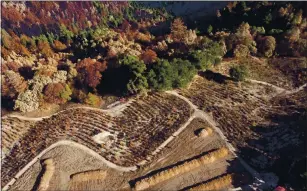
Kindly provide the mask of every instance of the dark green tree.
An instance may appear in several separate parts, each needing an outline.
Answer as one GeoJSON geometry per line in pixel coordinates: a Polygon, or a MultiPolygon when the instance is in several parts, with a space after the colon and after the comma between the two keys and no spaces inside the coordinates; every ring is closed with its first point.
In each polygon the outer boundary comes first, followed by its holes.
{"type": "Polygon", "coordinates": [[[137,57],[130,55],[128,55],[119,60],[119,62],[122,66],[127,67],[129,75],[129,80],[126,86],[129,93],[135,94],[138,93],[145,91],[148,87],[147,79],[146,78],[144,73],[146,69],[146,66],[143,61],[142,61],[137,57]]]}
{"type": "Polygon", "coordinates": [[[172,66],[170,64],[167,60],[159,59],[156,64],[154,64],[152,69],[149,72],[147,76],[148,82],[151,89],[158,90],[167,90],[172,88],[172,81],[174,78],[174,74],[172,70],[172,66]]]}
{"type": "Polygon", "coordinates": [[[247,76],[248,76],[248,72],[246,66],[242,65],[237,65],[232,67],[231,67],[229,71],[230,76],[237,81],[244,81],[247,76]]]}

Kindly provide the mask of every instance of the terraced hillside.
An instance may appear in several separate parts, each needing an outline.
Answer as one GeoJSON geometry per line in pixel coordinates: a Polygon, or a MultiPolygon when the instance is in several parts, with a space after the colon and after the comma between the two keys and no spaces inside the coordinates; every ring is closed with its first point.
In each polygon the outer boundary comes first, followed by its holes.
{"type": "Polygon", "coordinates": [[[2,120],[2,128],[1,126],[2,134],[2,143],[1,141],[2,158],[6,157],[5,156],[15,144],[18,144],[19,138],[27,132],[34,124],[34,122],[21,120],[16,118],[9,117],[4,120],[2,120]]]}
{"type": "MultiPolygon", "coordinates": [[[[188,120],[192,112],[192,110],[186,102],[172,95],[161,93],[159,94],[153,94],[146,97],[137,99],[133,102],[118,116],[111,116],[102,111],[85,109],[70,109],[60,113],[51,117],[35,123],[25,134],[21,136],[17,143],[15,139],[6,145],[14,145],[2,162],[2,185],[5,185],[12,178],[27,164],[46,148],[55,143],[61,140],[71,140],[79,143],[93,150],[109,161],[117,165],[124,166],[133,166],[145,160],[150,160],[150,154],[184,123],[188,120]]],[[[4,134],[10,134],[11,129],[6,127],[4,134]]],[[[5,124],[9,124],[10,117],[3,120],[5,124]]]]}
{"type": "Polygon", "coordinates": [[[231,142],[237,144],[246,138],[256,136],[256,134],[251,131],[249,127],[254,120],[260,120],[254,111],[254,109],[266,105],[267,101],[266,97],[261,95],[267,95],[268,93],[266,87],[260,85],[250,84],[245,84],[241,86],[230,80],[224,83],[219,83],[205,79],[198,76],[188,89],[181,89],[179,93],[186,97],[201,109],[212,114],[213,118],[218,122],[219,126],[223,132],[231,142]]]}
{"type": "MultiPolygon", "coordinates": [[[[210,124],[204,120],[196,118],[160,152],[153,157],[151,161],[143,165],[135,171],[129,172],[121,172],[114,168],[110,168],[98,158],[83,150],[73,146],[61,145],[51,150],[45,154],[37,161],[21,176],[17,180],[10,188],[10,190],[33,190],[41,172],[43,171],[43,167],[41,163],[47,159],[53,159],[55,166],[55,172],[50,182],[48,190],[102,190],[129,190],[134,187],[136,183],[145,178],[149,178],[171,168],[176,168],[181,165],[200,157],[205,157],[210,153],[226,146],[225,143],[214,130],[206,136],[198,134],[199,130],[211,128],[210,124]],[[82,174],[86,175],[76,181],[77,176],[82,174]]],[[[252,182],[252,178],[239,161],[230,151],[226,157],[216,158],[208,164],[202,165],[197,168],[188,168],[187,172],[180,173],[170,178],[166,181],[156,182],[156,185],[149,186],[148,190],[187,190],[190,186],[201,183],[209,182],[222,175],[230,173],[244,176],[232,181],[231,185],[226,186],[230,188],[235,188],[246,185],[252,182]]]]}
{"type": "Polygon", "coordinates": [[[282,177],[282,181],[291,177],[287,172],[291,170],[294,164],[293,159],[301,160],[304,156],[305,130],[303,129],[306,124],[307,99],[307,88],[296,91],[284,93],[277,91],[276,88],[261,84],[248,82],[238,83],[228,80],[218,82],[201,77],[197,77],[188,89],[181,89],[179,93],[186,97],[201,109],[211,114],[214,121],[216,121],[218,126],[223,132],[227,138],[237,149],[240,155],[251,165],[259,170],[271,171],[282,177]],[[278,165],[283,165],[283,169],[279,169],[278,165]]]}

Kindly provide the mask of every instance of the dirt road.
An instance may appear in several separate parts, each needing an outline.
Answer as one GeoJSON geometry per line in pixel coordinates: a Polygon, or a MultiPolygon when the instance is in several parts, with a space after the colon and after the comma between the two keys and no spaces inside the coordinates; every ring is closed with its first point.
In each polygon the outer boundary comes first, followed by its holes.
{"type": "Polygon", "coordinates": [[[167,91],[167,92],[180,98],[187,102],[195,111],[192,115],[191,118],[200,118],[207,121],[219,135],[224,141],[225,141],[226,145],[233,155],[237,157],[241,163],[245,168],[255,179],[260,181],[260,183],[264,183],[264,182],[258,172],[256,171],[252,168],[240,157],[236,154],[236,149],[230,144],[225,136],[222,132],[217,126],[217,124],[213,119],[213,118],[203,111],[197,108],[197,106],[195,105],[189,100],[185,97],[181,95],[180,95],[175,91],[167,91]]]}

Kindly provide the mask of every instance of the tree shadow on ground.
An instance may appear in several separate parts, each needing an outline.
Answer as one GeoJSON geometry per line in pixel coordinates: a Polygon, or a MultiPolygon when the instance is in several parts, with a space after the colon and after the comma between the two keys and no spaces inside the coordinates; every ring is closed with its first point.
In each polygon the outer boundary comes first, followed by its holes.
{"type": "Polygon", "coordinates": [[[11,98],[1,97],[1,109],[4,109],[6,113],[7,112],[11,112],[15,110],[13,109],[15,104],[14,105],[14,100],[11,98]]]}
{"type": "MultiPolygon", "coordinates": [[[[34,184],[33,189],[32,187],[31,191],[35,191],[38,190],[39,187],[42,180],[42,178],[46,171],[46,169],[44,166],[39,173],[34,184]]],[[[41,166],[43,166],[43,162],[45,161],[40,161],[41,166]]]]}
{"type": "Polygon", "coordinates": [[[219,73],[216,73],[212,71],[208,70],[204,71],[202,71],[198,73],[201,76],[211,81],[211,80],[221,84],[226,83],[227,80],[232,80],[232,78],[226,76],[219,73]]]}

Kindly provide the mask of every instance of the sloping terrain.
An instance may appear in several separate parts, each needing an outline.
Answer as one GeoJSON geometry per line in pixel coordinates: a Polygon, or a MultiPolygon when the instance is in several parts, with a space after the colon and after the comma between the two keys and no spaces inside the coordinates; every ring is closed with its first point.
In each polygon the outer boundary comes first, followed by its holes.
{"type": "MultiPolygon", "coordinates": [[[[76,148],[90,148],[92,152],[105,160],[106,168],[112,167],[114,172],[138,170],[134,172],[121,172],[128,176],[123,180],[118,180],[120,185],[116,183],[116,188],[131,188],[139,179],[152,176],[166,169],[170,169],[175,165],[180,165],[211,149],[211,145],[200,143],[194,134],[197,129],[212,125],[219,135],[219,131],[226,136],[227,140],[221,135],[218,139],[222,141],[217,148],[213,142],[213,150],[225,145],[230,148],[229,142],[234,145],[238,154],[251,165],[259,170],[272,171],[282,177],[287,169],[296,164],[284,163],[287,167],[281,172],[274,166],[285,161],[285,155],[289,150],[298,149],[287,158],[295,157],[299,161],[303,154],[304,135],[301,124],[302,115],[306,109],[306,90],[280,92],[279,88],[268,84],[249,81],[240,83],[235,82],[226,77],[218,80],[213,76],[197,76],[188,88],[178,90],[180,95],[173,91],[165,93],[156,93],[141,98],[137,98],[130,102],[118,112],[86,108],[71,108],[44,119],[32,122],[31,128],[13,139],[6,144],[8,152],[3,161],[2,179],[3,183],[7,183],[27,164],[46,148],[55,143],[63,140],[71,141],[82,144],[76,148]],[[199,117],[208,121],[210,125],[201,124],[191,127],[190,121],[199,117]],[[137,170],[137,166],[142,168],[137,170]]],[[[203,172],[198,172],[202,167],[196,170],[196,175],[183,174],[164,182],[162,188],[160,183],[149,188],[165,190],[172,189],[188,189],[203,183],[211,185],[208,181],[210,179],[215,180],[224,174],[236,173],[243,167],[237,162],[228,164],[223,162],[220,173],[208,176],[200,175],[215,171],[204,167],[203,172]],[[186,182],[181,185],[177,182],[186,182]]],[[[7,136],[19,126],[14,127],[16,119],[8,117],[4,119],[6,125],[14,128],[5,128],[7,136]]],[[[232,152],[230,161],[238,160],[232,152]]],[[[211,165],[219,165],[218,160],[211,165]]],[[[96,170],[90,167],[86,170],[96,170]]],[[[61,186],[67,187],[67,182],[61,186]]],[[[205,140],[213,139],[208,136],[205,140]]],[[[240,180],[247,179],[240,176],[240,180]]],[[[244,169],[238,173],[246,172],[244,169]]],[[[37,158],[44,157],[45,154],[37,158]]]]}
{"type": "MultiPolygon", "coordinates": [[[[299,87],[306,83],[307,79],[307,61],[305,57],[297,58],[296,57],[270,58],[271,59],[253,57],[242,61],[244,65],[249,70],[248,78],[255,80],[257,80],[271,84],[287,90],[291,90],[299,87]]],[[[215,71],[223,74],[228,75],[230,67],[239,63],[239,61],[235,59],[229,59],[222,62],[220,66],[214,68],[215,71]]]]}
{"type": "MultiPolygon", "coordinates": [[[[129,189],[134,183],[142,178],[151,176],[164,170],[174,167],[201,156],[206,156],[206,154],[226,145],[215,132],[206,137],[200,137],[195,134],[199,129],[210,127],[208,123],[199,119],[194,119],[191,124],[170,142],[163,150],[153,157],[152,161],[146,164],[134,172],[121,172],[108,167],[98,159],[80,149],[70,146],[59,146],[48,152],[41,159],[52,158],[55,164],[55,176],[51,179],[49,190],[65,190],[69,189],[92,190],[110,190],[129,189]],[[106,177],[98,181],[94,181],[95,177],[93,177],[93,181],[87,181],[77,184],[70,185],[72,175],[82,172],[87,172],[99,169],[106,172],[106,177]]],[[[180,175],[173,178],[168,181],[162,182],[149,189],[152,190],[179,190],[187,188],[192,185],[208,181],[226,173],[234,173],[241,176],[240,179],[236,179],[230,187],[235,187],[247,184],[251,181],[250,177],[234,156],[230,154],[228,156],[217,160],[211,164],[204,165],[199,168],[180,175]]],[[[32,167],[21,176],[11,188],[11,190],[31,190],[35,186],[37,178],[42,168],[38,160],[32,167]]]]}
{"type": "MultiPolygon", "coordinates": [[[[2,162],[2,184],[4,185],[38,154],[51,145],[61,140],[71,140],[81,144],[97,152],[107,160],[115,164],[123,166],[133,166],[147,159],[149,160],[152,152],[184,123],[187,121],[192,111],[185,102],[174,96],[166,94],[154,94],[145,98],[141,98],[134,102],[118,116],[112,117],[104,112],[95,110],[83,109],[73,109],[65,111],[46,119],[37,122],[28,132],[23,135],[17,143],[8,144],[8,146],[15,145],[11,148],[6,148],[9,152],[2,162]]],[[[3,134],[9,134],[10,129],[6,128],[9,130],[3,134]]]]}
{"type": "Polygon", "coordinates": [[[208,80],[198,76],[188,89],[183,89],[179,92],[193,102],[193,103],[206,112],[210,113],[217,122],[225,135],[232,143],[236,144],[240,143],[246,138],[256,136],[250,129],[249,126],[256,118],[252,111],[256,108],[261,106],[265,106],[267,102],[266,98],[267,94],[267,90],[265,86],[254,84],[244,84],[240,87],[236,83],[229,80],[224,83],[220,83],[208,80]]]}
{"type": "Polygon", "coordinates": [[[300,159],[304,158],[304,149],[305,137],[304,123],[306,126],[306,103],[307,93],[306,88],[298,92],[294,91],[293,92],[281,93],[273,86],[265,85],[260,83],[244,82],[239,84],[232,81],[225,77],[225,80],[217,82],[213,80],[209,80],[204,77],[197,77],[188,89],[183,89],[179,92],[184,96],[188,97],[192,102],[205,111],[211,113],[218,126],[223,132],[227,138],[237,149],[239,153],[247,162],[258,170],[271,171],[282,177],[281,182],[289,179],[292,175],[286,177],[287,171],[292,169],[291,158],[300,159]],[[278,166],[279,163],[284,165],[282,171],[278,166]]]}

